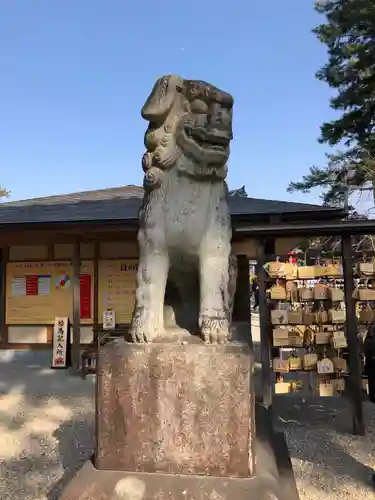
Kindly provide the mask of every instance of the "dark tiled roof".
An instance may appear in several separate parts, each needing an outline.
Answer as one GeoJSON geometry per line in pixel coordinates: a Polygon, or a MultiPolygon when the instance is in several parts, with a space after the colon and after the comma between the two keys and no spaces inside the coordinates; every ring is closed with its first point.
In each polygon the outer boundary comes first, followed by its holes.
{"type": "MultiPolygon", "coordinates": [[[[143,195],[143,188],[138,186],[126,186],[93,191],[80,192],[71,194],[46,197],[4,203],[0,205],[0,224],[69,222],[131,220],[137,219],[139,209],[143,195]]],[[[319,211],[328,211],[333,209],[325,209],[318,205],[314,205],[281,201],[276,201],[252,198],[230,197],[230,208],[233,216],[260,214],[274,214],[319,211]]]]}
{"type": "Polygon", "coordinates": [[[292,202],[251,198],[240,198],[232,197],[229,202],[231,213],[232,215],[261,214],[280,214],[285,213],[308,212],[327,210],[338,210],[317,205],[292,202]]]}

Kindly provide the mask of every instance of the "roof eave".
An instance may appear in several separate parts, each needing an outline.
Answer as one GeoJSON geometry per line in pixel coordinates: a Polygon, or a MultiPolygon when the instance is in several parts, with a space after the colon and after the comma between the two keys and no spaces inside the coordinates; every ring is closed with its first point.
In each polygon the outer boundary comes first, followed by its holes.
{"type": "MultiPolygon", "coordinates": [[[[131,217],[82,219],[72,220],[44,221],[0,222],[0,230],[8,230],[11,228],[17,230],[28,228],[31,229],[35,228],[54,229],[58,227],[63,228],[80,225],[93,226],[109,226],[113,227],[124,226],[129,226],[130,231],[138,226],[138,216],[131,217]]],[[[313,214],[315,220],[327,220],[327,218],[333,219],[344,218],[347,214],[343,209],[331,208],[323,208],[320,210],[313,210],[274,212],[259,212],[247,214],[231,212],[231,216],[234,223],[246,224],[250,220],[265,220],[276,215],[281,217],[281,222],[285,215],[296,220],[298,220],[310,218],[313,214]]]]}
{"type": "Polygon", "coordinates": [[[0,223],[0,230],[8,230],[11,228],[15,230],[38,229],[53,230],[74,227],[81,225],[92,226],[105,226],[116,227],[123,226],[124,230],[132,231],[138,228],[138,218],[121,219],[94,219],[90,220],[60,221],[38,222],[18,222],[0,223]]]}
{"type": "Polygon", "coordinates": [[[291,236],[315,236],[348,235],[375,234],[375,220],[362,221],[354,220],[346,220],[338,222],[317,222],[312,225],[311,223],[279,224],[272,225],[270,224],[263,226],[243,226],[236,228],[236,233],[241,234],[244,236],[261,238],[264,237],[291,236]]]}
{"type": "Polygon", "coordinates": [[[255,215],[256,216],[278,216],[281,218],[286,217],[284,216],[299,218],[311,218],[312,215],[317,218],[325,219],[328,217],[333,219],[336,218],[345,218],[349,213],[343,209],[331,207],[326,208],[324,207],[320,207],[322,208],[291,211],[289,210],[269,212],[259,212],[252,214],[247,214],[232,212],[231,215],[239,219],[245,219],[255,215]]]}

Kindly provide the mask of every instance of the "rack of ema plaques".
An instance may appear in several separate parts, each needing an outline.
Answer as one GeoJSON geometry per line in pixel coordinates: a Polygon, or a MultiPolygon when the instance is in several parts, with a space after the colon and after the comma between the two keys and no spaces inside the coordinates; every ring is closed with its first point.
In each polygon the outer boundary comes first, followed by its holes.
{"type": "MultiPolygon", "coordinates": [[[[267,301],[272,329],[272,355],[273,385],[275,394],[297,394],[301,396],[315,396],[328,397],[339,396],[345,392],[348,374],[348,345],[345,329],[346,314],[342,266],[340,260],[326,259],[314,265],[299,266],[287,260],[277,258],[265,265],[268,276],[267,285],[267,301]]],[[[368,298],[375,300],[375,291],[365,286],[355,291],[361,301],[358,310],[359,321],[366,325],[374,317],[373,310],[368,298]]],[[[358,273],[363,274],[364,266],[358,266],[358,273]]],[[[368,388],[365,378],[363,388],[368,388]]],[[[371,266],[366,267],[368,274],[371,266]]]]}
{"type": "MultiPolygon", "coordinates": [[[[365,255],[361,255],[357,260],[355,268],[354,279],[354,290],[353,297],[356,302],[356,315],[358,319],[359,340],[361,343],[365,342],[370,325],[375,320],[375,261],[373,257],[368,257],[365,255]]],[[[362,388],[368,395],[368,384],[365,363],[364,351],[362,348],[362,388]]]]}

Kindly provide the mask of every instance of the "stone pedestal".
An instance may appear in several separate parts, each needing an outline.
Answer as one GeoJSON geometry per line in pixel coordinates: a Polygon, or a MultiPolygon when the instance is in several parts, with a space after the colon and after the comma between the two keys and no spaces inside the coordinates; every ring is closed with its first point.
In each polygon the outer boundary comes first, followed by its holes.
{"type": "Polygon", "coordinates": [[[278,473],[272,452],[255,441],[254,402],[252,388],[251,352],[247,345],[238,343],[222,345],[204,345],[198,338],[190,337],[186,342],[158,342],[151,344],[130,344],[123,341],[114,341],[101,348],[98,365],[97,396],[97,443],[95,455],[79,472],[64,491],[60,500],[294,500],[299,497],[282,493],[278,485],[278,473]],[[257,450],[257,475],[254,470],[254,450],[257,450]]]}
{"type": "Polygon", "coordinates": [[[205,345],[198,339],[191,337],[184,343],[170,343],[134,344],[119,341],[108,344],[102,348],[99,356],[97,418],[97,444],[95,463],[97,469],[136,472],[208,475],[223,477],[249,477],[253,474],[254,460],[252,449],[253,443],[253,414],[254,410],[251,386],[251,354],[248,346],[239,344],[205,345]]]}
{"type": "MultiPolygon", "coordinates": [[[[255,477],[246,479],[232,478],[220,478],[212,476],[181,475],[154,473],[153,474],[115,471],[105,471],[96,469],[91,461],[88,461],[64,491],[60,500],[278,500],[277,496],[272,496],[271,490],[266,490],[262,481],[255,477]]],[[[284,500],[294,500],[289,498],[284,500]]]]}

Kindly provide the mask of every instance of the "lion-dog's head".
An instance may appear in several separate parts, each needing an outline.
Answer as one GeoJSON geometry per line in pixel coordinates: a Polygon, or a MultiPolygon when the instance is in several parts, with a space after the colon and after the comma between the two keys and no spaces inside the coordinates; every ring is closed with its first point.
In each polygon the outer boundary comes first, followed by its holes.
{"type": "Polygon", "coordinates": [[[203,179],[225,179],[227,172],[227,163],[232,132],[232,114],[233,100],[232,96],[205,82],[194,80],[185,80],[175,75],[169,75],[159,78],[141,111],[142,117],[150,122],[145,135],[145,144],[147,151],[142,158],[142,166],[145,173],[144,186],[148,190],[157,188],[161,183],[165,172],[176,165],[181,174],[203,179]]]}

